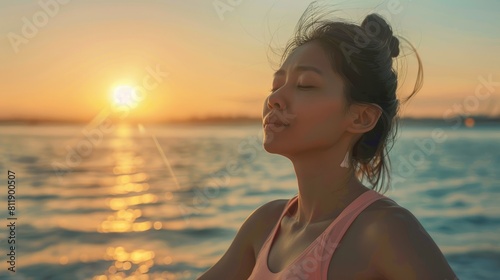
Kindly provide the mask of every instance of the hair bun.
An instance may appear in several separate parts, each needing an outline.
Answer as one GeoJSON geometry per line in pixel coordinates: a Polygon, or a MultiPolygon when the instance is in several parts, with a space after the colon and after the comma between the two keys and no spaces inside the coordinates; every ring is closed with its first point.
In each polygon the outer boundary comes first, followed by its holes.
{"type": "Polygon", "coordinates": [[[366,16],[361,25],[361,26],[369,36],[374,36],[378,39],[385,45],[389,48],[391,57],[397,57],[400,51],[399,48],[399,40],[393,34],[391,26],[378,14],[374,13],[366,16]]]}
{"type": "Polygon", "coordinates": [[[392,36],[389,43],[390,53],[391,51],[391,57],[396,57],[398,56],[400,51],[399,48],[399,39],[394,36],[392,36]]]}

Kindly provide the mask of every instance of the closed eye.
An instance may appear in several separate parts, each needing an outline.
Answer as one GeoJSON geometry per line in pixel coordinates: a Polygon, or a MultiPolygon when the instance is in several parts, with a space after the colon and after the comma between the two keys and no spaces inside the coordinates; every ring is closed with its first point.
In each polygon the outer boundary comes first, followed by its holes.
{"type": "Polygon", "coordinates": [[[314,86],[307,86],[303,85],[305,86],[301,85],[296,86],[299,88],[308,89],[314,88],[314,86]]]}
{"type": "MultiPolygon", "coordinates": [[[[303,85],[299,85],[296,87],[303,89],[311,89],[316,87],[313,86],[307,86],[303,85]]],[[[276,91],[278,89],[274,89],[275,88],[268,90],[272,93],[276,91]]]]}

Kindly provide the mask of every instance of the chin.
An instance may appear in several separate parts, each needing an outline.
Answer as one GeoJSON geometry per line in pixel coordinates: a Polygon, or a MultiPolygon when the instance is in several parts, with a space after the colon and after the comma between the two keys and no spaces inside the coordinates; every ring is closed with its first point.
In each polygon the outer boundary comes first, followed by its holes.
{"type": "Polygon", "coordinates": [[[269,153],[271,154],[275,154],[285,156],[290,153],[290,146],[288,146],[292,143],[286,141],[286,139],[281,140],[275,139],[270,138],[266,136],[264,136],[263,143],[263,149],[269,153]]]}

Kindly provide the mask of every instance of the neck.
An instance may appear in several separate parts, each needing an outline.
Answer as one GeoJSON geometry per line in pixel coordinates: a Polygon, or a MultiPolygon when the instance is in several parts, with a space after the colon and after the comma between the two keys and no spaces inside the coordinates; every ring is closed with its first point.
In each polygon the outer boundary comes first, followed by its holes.
{"type": "Polygon", "coordinates": [[[344,159],[345,152],[337,151],[323,151],[316,152],[316,154],[308,152],[307,156],[295,157],[292,160],[297,178],[298,186],[298,204],[297,209],[292,215],[298,227],[304,227],[308,225],[317,223],[333,219],[351,202],[362,193],[368,189],[355,176],[353,167],[345,168],[340,166],[340,162],[344,159]]]}

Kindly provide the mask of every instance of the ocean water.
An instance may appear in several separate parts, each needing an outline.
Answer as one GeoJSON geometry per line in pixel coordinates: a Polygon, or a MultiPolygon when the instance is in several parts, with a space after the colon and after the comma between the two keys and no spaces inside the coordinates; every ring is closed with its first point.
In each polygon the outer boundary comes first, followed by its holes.
{"type": "MultiPolygon", "coordinates": [[[[117,124],[106,130],[88,129],[84,125],[44,126],[0,126],[1,221],[3,225],[0,230],[0,279],[193,279],[214,264],[226,250],[244,220],[254,209],[271,200],[292,197],[297,191],[295,177],[291,163],[281,156],[269,154],[262,149],[262,130],[260,125],[196,125],[130,126],[117,124]],[[9,251],[7,217],[16,218],[15,245],[15,273],[8,271],[7,255],[9,251]],[[7,210],[7,179],[9,170],[16,173],[15,214],[10,216],[7,210]]],[[[500,279],[500,126],[460,128],[424,126],[403,126],[398,141],[390,153],[393,166],[393,188],[385,194],[411,211],[420,221],[441,249],[460,279],[500,279]]]]}

